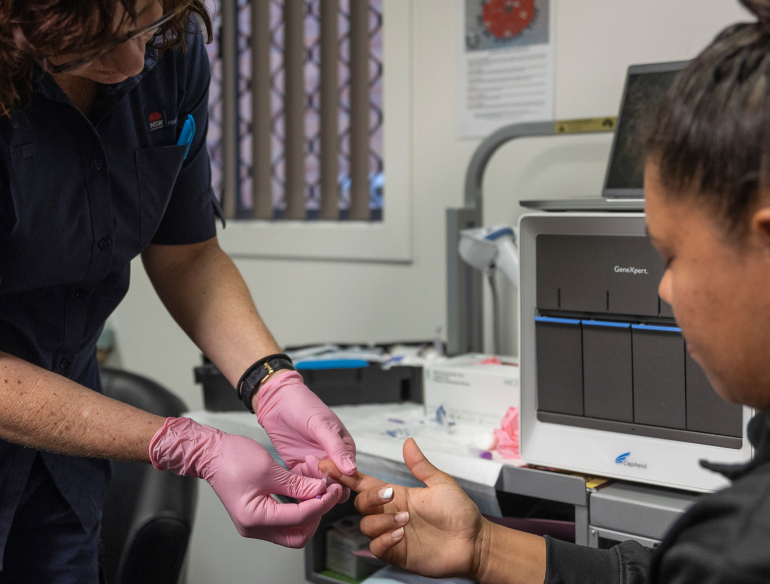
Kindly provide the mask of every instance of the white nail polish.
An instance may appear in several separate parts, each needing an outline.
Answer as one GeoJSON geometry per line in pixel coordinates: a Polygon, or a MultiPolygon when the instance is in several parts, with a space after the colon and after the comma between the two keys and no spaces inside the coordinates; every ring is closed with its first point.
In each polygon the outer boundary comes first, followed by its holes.
{"type": "Polygon", "coordinates": [[[380,494],[380,498],[384,500],[388,500],[392,498],[393,494],[393,488],[389,487],[388,488],[381,490],[379,494],[380,494]]]}

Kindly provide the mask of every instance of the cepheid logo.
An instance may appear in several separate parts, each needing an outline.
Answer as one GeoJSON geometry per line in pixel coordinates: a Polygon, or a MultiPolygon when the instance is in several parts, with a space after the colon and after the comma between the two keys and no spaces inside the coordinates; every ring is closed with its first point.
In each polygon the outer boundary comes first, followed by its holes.
{"type": "Polygon", "coordinates": [[[617,464],[621,464],[624,466],[628,467],[646,469],[648,464],[644,463],[640,463],[628,461],[627,459],[630,455],[630,452],[626,452],[616,457],[615,462],[617,464]]]}

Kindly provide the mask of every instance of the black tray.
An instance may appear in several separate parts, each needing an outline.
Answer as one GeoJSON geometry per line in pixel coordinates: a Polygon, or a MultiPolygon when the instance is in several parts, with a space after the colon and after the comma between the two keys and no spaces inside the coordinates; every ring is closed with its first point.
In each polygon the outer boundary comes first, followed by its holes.
{"type": "MultiPolygon", "coordinates": [[[[385,370],[377,363],[373,363],[368,366],[354,369],[338,369],[304,370],[299,371],[308,387],[329,406],[358,404],[395,403],[409,401],[422,404],[422,367],[398,366],[385,370]]],[[[236,390],[214,365],[204,356],[202,365],[194,369],[195,382],[203,385],[204,401],[205,409],[211,411],[244,411],[245,407],[237,396],[236,390]]]]}

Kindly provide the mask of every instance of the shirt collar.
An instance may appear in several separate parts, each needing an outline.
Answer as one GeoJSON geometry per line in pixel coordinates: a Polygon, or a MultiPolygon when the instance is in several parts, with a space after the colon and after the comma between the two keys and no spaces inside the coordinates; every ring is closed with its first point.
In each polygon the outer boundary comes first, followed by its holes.
{"type": "Polygon", "coordinates": [[[722,474],[732,481],[739,479],[763,464],[770,462],[770,412],[760,412],[750,420],[747,430],[747,434],[750,442],[755,449],[754,457],[749,463],[745,464],[728,465],[708,462],[703,460],[699,461],[703,467],[722,474]]]}
{"type": "MultiPolygon", "coordinates": [[[[157,48],[151,47],[146,47],[145,54],[145,65],[141,72],[137,75],[129,78],[122,82],[112,85],[103,85],[96,106],[94,110],[99,116],[91,116],[94,123],[105,116],[111,109],[153,69],[159,59],[159,52],[157,48]]],[[[40,93],[46,98],[50,100],[68,103],[69,99],[50,74],[36,65],[36,78],[38,79],[33,90],[40,93]]]]}

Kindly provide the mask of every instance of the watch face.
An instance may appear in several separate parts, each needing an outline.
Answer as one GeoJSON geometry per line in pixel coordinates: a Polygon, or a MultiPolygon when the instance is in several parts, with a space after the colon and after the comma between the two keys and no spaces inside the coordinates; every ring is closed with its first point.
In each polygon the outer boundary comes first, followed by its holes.
{"type": "Polygon", "coordinates": [[[550,0],[466,0],[465,24],[466,28],[466,51],[484,50],[547,43],[549,39],[548,22],[548,14],[550,7],[550,0]]]}

